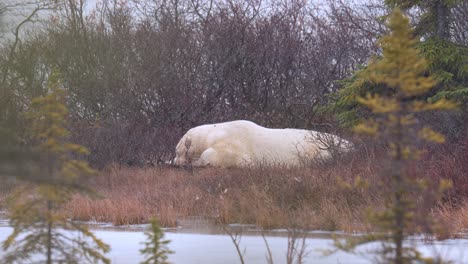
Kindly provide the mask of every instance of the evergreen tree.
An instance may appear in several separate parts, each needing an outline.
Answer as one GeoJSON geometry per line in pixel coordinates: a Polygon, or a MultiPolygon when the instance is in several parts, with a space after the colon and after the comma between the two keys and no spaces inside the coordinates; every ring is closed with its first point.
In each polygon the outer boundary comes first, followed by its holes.
{"type": "Polygon", "coordinates": [[[463,3],[463,0],[429,0],[425,1],[415,0],[385,0],[385,3],[391,7],[399,7],[404,9],[408,9],[416,7],[422,10],[422,14],[418,20],[415,31],[418,36],[424,37],[428,40],[418,46],[421,53],[430,63],[429,69],[435,78],[440,82],[436,92],[439,92],[436,98],[449,97],[453,99],[468,99],[468,47],[451,42],[451,34],[450,30],[451,18],[450,13],[452,7],[459,3],[463,3]]]}
{"type": "MultiPolygon", "coordinates": [[[[367,240],[379,240],[384,242],[382,254],[385,262],[398,264],[411,263],[417,260],[426,262],[414,248],[404,246],[403,242],[405,238],[413,232],[414,208],[415,204],[412,195],[416,195],[424,190],[426,183],[423,178],[415,179],[405,174],[405,168],[408,161],[418,159],[421,151],[414,142],[428,142],[443,143],[445,139],[443,135],[426,126],[422,125],[417,118],[418,113],[455,109],[457,104],[444,98],[434,101],[425,100],[423,95],[430,93],[437,83],[433,77],[426,75],[428,64],[425,58],[420,57],[415,46],[418,42],[415,38],[409,24],[409,20],[397,8],[389,17],[388,26],[390,30],[389,34],[380,39],[379,43],[383,50],[383,56],[369,64],[367,68],[359,72],[357,76],[357,82],[365,81],[369,85],[379,86],[380,93],[369,93],[363,97],[357,97],[357,101],[371,111],[371,117],[354,127],[356,132],[373,136],[379,138],[389,146],[389,154],[390,166],[387,176],[391,187],[388,196],[387,209],[382,212],[372,213],[370,220],[381,230],[380,235],[373,235],[366,238],[367,240]]],[[[444,181],[440,183],[442,191],[450,184],[444,181]]]]}
{"type": "MultiPolygon", "coordinates": [[[[437,83],[431,91],[420,96],[428,100],[433,101],[443,98],[455,100],[459,102],[463,111],[449,119],[445,118],[439,118],[440,127],[450,131],[461,134],[462,131],[456,131],[454,127],[459,126],[463,126],[468,114],[468,47],[452,42],[450,35],[450,7],[462,1],[452,0],[430,0],[426,1],[412,0],[385,0],[385,3],[391,7],[399,7],[406,9],[417,7],[422,10],[422,14],[420,18],[416,23],[416,32],[411,33],[417,37],[426,39],[415,46],[421,56],[425,58],[428,64],[426,71],[436,79],[437,83]]],[[[358,96],[364,96],[367,92],[378,93],[386,92],[387,94],[392,92],[379,85],[370,84],[361,78],[359,78],[359,72],[343,82],[344,87],[336,95],[336,100],[332,107],[335,111],[338,120],[343,126],[348,127],[354,126],[359,118],[368,116],[368,111],[362,108],[356,99],[358,96]]]]}
{"type": "Polygon", "coordinates": [[[174,252],[168,249],[168,245],[170,242],[170,240],[164,240],[164,233],[161,228],[157,219],[153,218],[150,222],[150,226],[149,230],[145,232],[148,241],[144,243],[145,248],[139,251],[147,258],[141,264],[168,264],[169,262],[167,261],[168,255],[174,253],[174,252]]]}
{"type": "Polygon", "coordinates": [[[423,11],[416,29],[417,33],[431,37],[436,36],[441,39],[446,40],[450,40],[450,8],[458,3],[463,2],[463,0],[423,0],[425,1],[417,0],[385,0],[385,3],[391,7],[399,7],[403,9],[410,9],[416,7],[423,11]]]}
{"type": "Polygon", "coordinates": [[[3,248],[6,252],[2,263],[86,263],[111,262],[102,254],[108,251],[109,247],[90,232],[87,227],[69,220],[62,207],[70,201],[73,194],[80,192],[92,195],[91,191],[79,183],[96,173],[85,162],[76,158],[87,153],[85,147],[67,142],[68,132],[66,128],[66,122],[67,110],[63,103],[64,97],[64,91],[59,88],[59,81],[55,73],[50,78],[50,94],[34,99],[27,114],[27,118],[31,123],[31,139],[36,146],[36,150],[40,155],[37,179],[47,174],[47,179],[26,183],[15,191],[9,199],[8,206],[8,215],[13,229],[12,233],[3,244],[3,248]]]}

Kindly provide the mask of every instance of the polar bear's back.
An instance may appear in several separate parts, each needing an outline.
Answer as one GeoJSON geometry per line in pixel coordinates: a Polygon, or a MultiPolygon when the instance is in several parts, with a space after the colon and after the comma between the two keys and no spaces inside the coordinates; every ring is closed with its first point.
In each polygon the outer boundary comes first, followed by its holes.
{"type": "Polygon", "coordinates": [[[231,147],[241,148],[245,148],[250,145],[252,145],[251,138],[252,131],[257,131],[263,128],[250,121],[238,120],[239,121],[234,121],[216,124],[212,124],[202,125],[191,129],[186,133],[192,140],[193,144],[197,144],[196,148],[204,149],[220,145],[227,147],[226,145],[231,145],[231,147]]]}
{"type": "Polygon", "coordinates": [[[199,126],[190,131],[189,134],[200,136],[200,145],[195,148],[204,149],[213,148],[217,150],[219,155],[223,155],[230,156],[230,163],[250,163],[248,162],[261,163],[299,165],[299,158],[309,156],[316,149],[312,149],[309,143],[310,132],[305,130],[293,129],[272,129],[263,127],[249,121],[242,120],[199,126]],[[232,153],[237,153],[239,159],[233,162],[232,153]]]}
{"type": "Polygon", "coordinates": [[[271,129],[265,128],[259,133],[255,133],[252,140],[257,143],[256,160],[281,165],[287,165],[298,166],[301,162],[301,158],[306,159],[314,155],[315,155],[316,149],[311,143],[310,137],[312,133],[306,130],[294,129],[271,129]]]}

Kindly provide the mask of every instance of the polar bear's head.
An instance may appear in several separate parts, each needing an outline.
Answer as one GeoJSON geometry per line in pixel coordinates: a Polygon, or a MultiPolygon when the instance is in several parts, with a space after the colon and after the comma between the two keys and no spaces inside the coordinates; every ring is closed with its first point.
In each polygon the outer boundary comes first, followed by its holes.
{"type": "Polygon", "coordinates": [[[182,138],[179,142],[176,147],[176,156],[174,160],[173,164],[177,166],[182,166],[187,165],[191,163],[191,160],[188,153],[191,147],[192,143],[191,137],[186,134],[182,138]]]}

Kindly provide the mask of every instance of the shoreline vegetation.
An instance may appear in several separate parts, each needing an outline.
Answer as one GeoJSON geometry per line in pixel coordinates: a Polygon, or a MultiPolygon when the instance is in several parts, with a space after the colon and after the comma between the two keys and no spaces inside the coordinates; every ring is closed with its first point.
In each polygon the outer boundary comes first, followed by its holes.
{"type": "MultiPolygon", "coordinates": [[[[101,171],[99,176],[86,183],[96,190],[101,197],[93,199],[76,194],[64,208],[71,219],[82,221],[111,222],[116,226],[147,223],[151,217],[158,216],[163,227],[176,227],[179,221],[199,217],[218,224],[230,224],[235,223],[253,225],[266,229],[297,228],[308,230],[343,231],[348,233],[372,231],[365,214],[370,210],[381,210],[385,208],[385,200],[378,173],[380,162],[364,163],[353,160],[333,165],[319,165],[314,167],[291,169],[262,167],[247,169],[225,169],[207,168],[188,170],[173,167],[161,166],[141,168],[112,165],[101,171]]],[[[418,203],[416,213],[436,220],[439,238],[453,237],[468,228],[468,199],[456,193],[463,191],[458,189],[463,184],[454,184],[454,187],[438,200],[428,200],[421,196],[413,198],[418,203]]],[[[415,173],[425,167],[430,172],[436,174],[435,169],[416,164],[409,169],[415,173]]],[[[0,193],[0,208],[3,207],[6,191],[0,193]]],[[[419,228],[424,233],[424,225],[419,228]]]]}
{"type": "MultiPolygon", "coordinates": [[[[340,231],[350,233],[373,232],[366,214],[370,211],[385,210],[385,185],[379,173],[388,163],[383,154],[385,150],[372,142],[356,144],[356,150],[349,155],[337,158],[326,164],[313,164],[307,167],[291,169],[263,166],[247,169],[223,169],[211,168],[187,169],[161,165],[142,167],[129,167],[113,164],[99,171],[98,176],[87,181],[84,185],[96,190],[99,197],[93,199],[77,194],[64,207],[68,218],[78,221],[108,222],[118,226],[147,223],[151,217],[158,217],[162,227],[177,227],[180,222],[196,218],[205,219],[216,224],[230,224],[234,223],[258,226],[263,229],[294,228],[309,230],[340,231]]],[[[429,145],[425,150],[420,160],[411,163],[407,170],[409,176],[425,175],[428,180],[427,197],[424,192],[412,198],[416,203],[415,215],[435,219],[438,239],[457,237],[468,228],[468,182],[467,171],[468,139],[463,139],[457,142],[440,145],[429,145]],[[441,179],[447,179],[453,182],[453,187],[437,198],[431,195],[441,179]]],[[[7,196],[21,182],[12,180],[2,179],[0,186],[0,211],[5,209],[7,196]]],[[[422,223],[414,222],[420,233],[430,233],[422,223]]]]}

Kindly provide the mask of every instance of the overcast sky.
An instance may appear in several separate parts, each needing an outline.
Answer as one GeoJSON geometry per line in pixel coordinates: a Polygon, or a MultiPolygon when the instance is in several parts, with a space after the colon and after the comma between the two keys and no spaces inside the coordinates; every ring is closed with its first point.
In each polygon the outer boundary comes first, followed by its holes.
{"type": "MultiPolygon", "coordinates": [[[[2,20],[3,28],[0,28],[0,37],[5,38],[11,37],[11,32],[25,17],[31,13],[31,9],[25,8],[17,8],[17,10],[11,11],[5,15],[4,15],[2,20]]],[[[86,0],[86,4],[85,8],[88,12],[95,8],[97,3],[103,0],[86,0]]],[[[0,0],[1,4],[28,2],[31,0],[0,0]]],[[[345,0],[349,2],[360,3],[364,3],[364,0],[345,0]]],[[[39,18],[46,18],[48,12],[41,12],[39,18]]],[[[311,2],[316,3],[327,2],[324,0],[310,0],[311,2]]],[[[369,3],[377,1],[382,1],[380,0],[366,0],[365,2],[369,3]]],[[[26,28],[34,26],[35,24],[29,23],[26,28]]]]}

